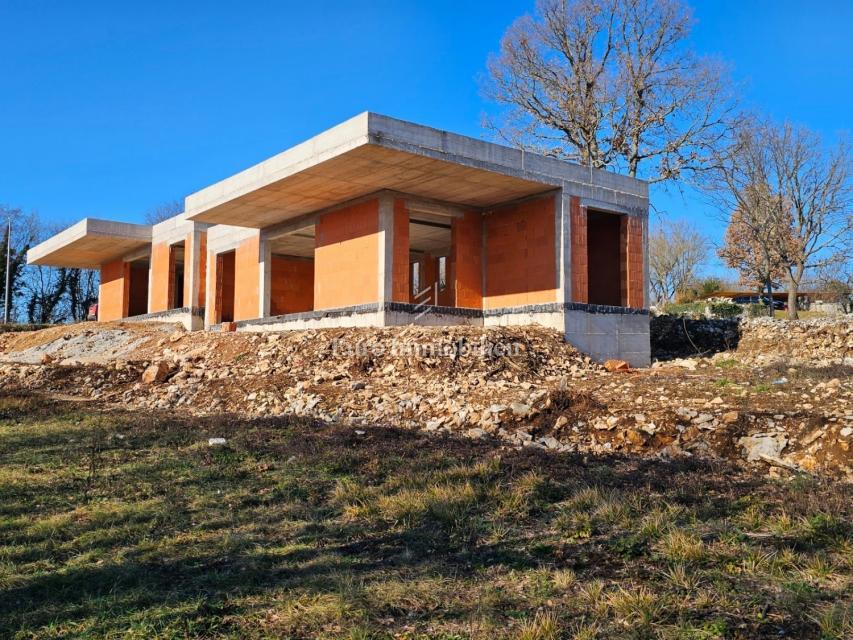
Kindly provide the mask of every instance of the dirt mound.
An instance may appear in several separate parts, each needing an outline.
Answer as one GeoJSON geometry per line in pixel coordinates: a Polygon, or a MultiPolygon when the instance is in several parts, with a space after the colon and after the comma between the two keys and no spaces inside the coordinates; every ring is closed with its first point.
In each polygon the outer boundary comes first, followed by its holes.
{"type": "MultiPolygon", "coordinates": [[[[673,456],[719,456],[767,466],[774,474],[800,470],[853,477],[849,445],[853,431],[853,370],[842,363],[807,365],[780,352],[771,363],[762,363],[751,349],[722,352],[711,358],[680,360],[648,370],[609,373],[565,343],[558,332],[538,327],[412,327],[369,329],[336,329],[274,333],[190,333],[170,327],[140,324],[73,327],[66,333],[53,329],[30,336],[27,342],[5,343],[0,374],[27,389],[77,396],[129,407],[177,410],[193,414],[228,412],[259,416],[289,414],[325,421],[364,425],[379,424],[493,439],[508,446],[597,453],[618,452],[673,456]]],[[[846,341],[850,335],[825,326],[815,334],[837,336],[846,341]]],[[[741,345],[758,345],[756,337],[742,338],[741,345]]],[[[768,356],[766,343],[762,342],[760,356],[768,356]]]]}

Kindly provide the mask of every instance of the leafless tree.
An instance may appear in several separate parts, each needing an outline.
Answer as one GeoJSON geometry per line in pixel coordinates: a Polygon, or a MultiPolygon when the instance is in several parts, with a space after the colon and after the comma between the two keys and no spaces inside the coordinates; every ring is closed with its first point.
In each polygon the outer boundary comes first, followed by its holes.
{"type": "Polygon", "coordinates": [[[806,271],[849,259],[851,246],[853,195],[850,177],[850,157],[846,146],[841,144],[828,151],[814,132],[787,123],[782,125],[752,120],[741,124],[730,145],[718,153],[714,169],[707,176],[706,187],[724,211],[732,212],[749,230],[766,263],[778,263],[787,289],[789,318],[796,318],[798,291],[806,271]]]}
{"type": "Polygon", "coordinates": [[[689,224],[683,221],[663,221],[649,235],[649,270],[650,286],[653,296],[658,303],[671,301],[695,279],[697,269],[707,256],[707,239],[689,224]]]}
{"type": "Polygon", "coordinates": [[[654,182],[667,181],[706,167],[712,151],[725,136],[726,126],[735,106],[726,69],[719,62],[698,56],[687,46],[692,20],[689,8],[678,0],[540,0],[535,16],[520,17],[502,38],[500,53],[489,59],[487,93],[506,109],[498,121],[488,123],[500,136],[514,144],[598,168],[611,166],[654,182]]]}
{"type": "Polygon", "coordinates": [[[145,213],[144,216],[146,223],[152,225],[162,222],[179,214],[184,212],[184,202],[181,199],[162,203],[154,207],[145,213]]]}

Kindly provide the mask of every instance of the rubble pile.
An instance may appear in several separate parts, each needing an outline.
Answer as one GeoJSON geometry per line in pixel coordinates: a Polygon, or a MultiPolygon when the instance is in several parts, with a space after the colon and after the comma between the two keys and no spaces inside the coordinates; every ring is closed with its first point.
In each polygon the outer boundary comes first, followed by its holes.
{"type": "Polygon", "coordinates": [[[737,350],[743,357],[750,356],[752,361],[803,363],[810,363],[815,365],[844,364],[853,364],[853,316],[842,316],[838,317],[814,318],[793,321],[764,318],[753,318],[741,321],[741,335],[737,350]]]}
{"type": "Polygon", "coordinates": [[[853,428],[853,368],[825,355],[834,349],[850,347],[850,324],[811,323],[787,328],[799,338],[782,340],[777,327],[751,320],[744,324],[738,349],[706,357],[683,358],[660,363],[648,370],[632,370],[613,362],[601,367],[564,342],[558,332],[538,327],[407,327],[376,329],[334,329],[272,333],[191,333],[165,325],[84,325],[44,331],[0,341],[0,375],[23,388],[92,399],[108,405],[197,413],[228,411],[257,416],[293,414],[354,425],[381,424],[494,440],[499,446],[528,447],[601,454],[610,452],[674,456],[722,456],[765,467],[770,473],[819,472],[852,478],[850,445],[853,428]],[[775,353],[773,362],[759,360],[775,353]]]}

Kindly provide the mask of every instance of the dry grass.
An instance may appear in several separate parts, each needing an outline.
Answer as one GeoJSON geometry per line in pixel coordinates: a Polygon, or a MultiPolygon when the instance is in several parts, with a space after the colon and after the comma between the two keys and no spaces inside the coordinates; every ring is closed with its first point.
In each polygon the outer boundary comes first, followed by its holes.
{"type": "Polygon", "coordinates": [[[530,451],[496,451],[487,444],[376,427],[357,437],[351,428],[282,418],[248,421],[227,416],[195,421],[171,415],[101,414],[90,409],[19,396],[0,399],[0,638],[62,638],[464,638],[850,638],[853,583],[853,530],[849,487],[805,479],[778,483],[698,460],[671,462],[621,458],[597,459],[530,451]],[[207,447],[210,436],[227,437],[226,448],[207,447]]]}

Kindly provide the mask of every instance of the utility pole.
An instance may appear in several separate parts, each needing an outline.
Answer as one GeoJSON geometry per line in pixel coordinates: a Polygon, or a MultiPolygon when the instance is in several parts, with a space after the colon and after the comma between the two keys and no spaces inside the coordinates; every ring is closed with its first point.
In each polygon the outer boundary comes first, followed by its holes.
{"type": "Polygon", "coordinates": [[[10,308],[11,270],[11,240],[12,224],[11,217],[8,221],[7,234],[6,259],[5,284],[4,311],[4,323],[8,325],[10,313],[10,308]]]}

